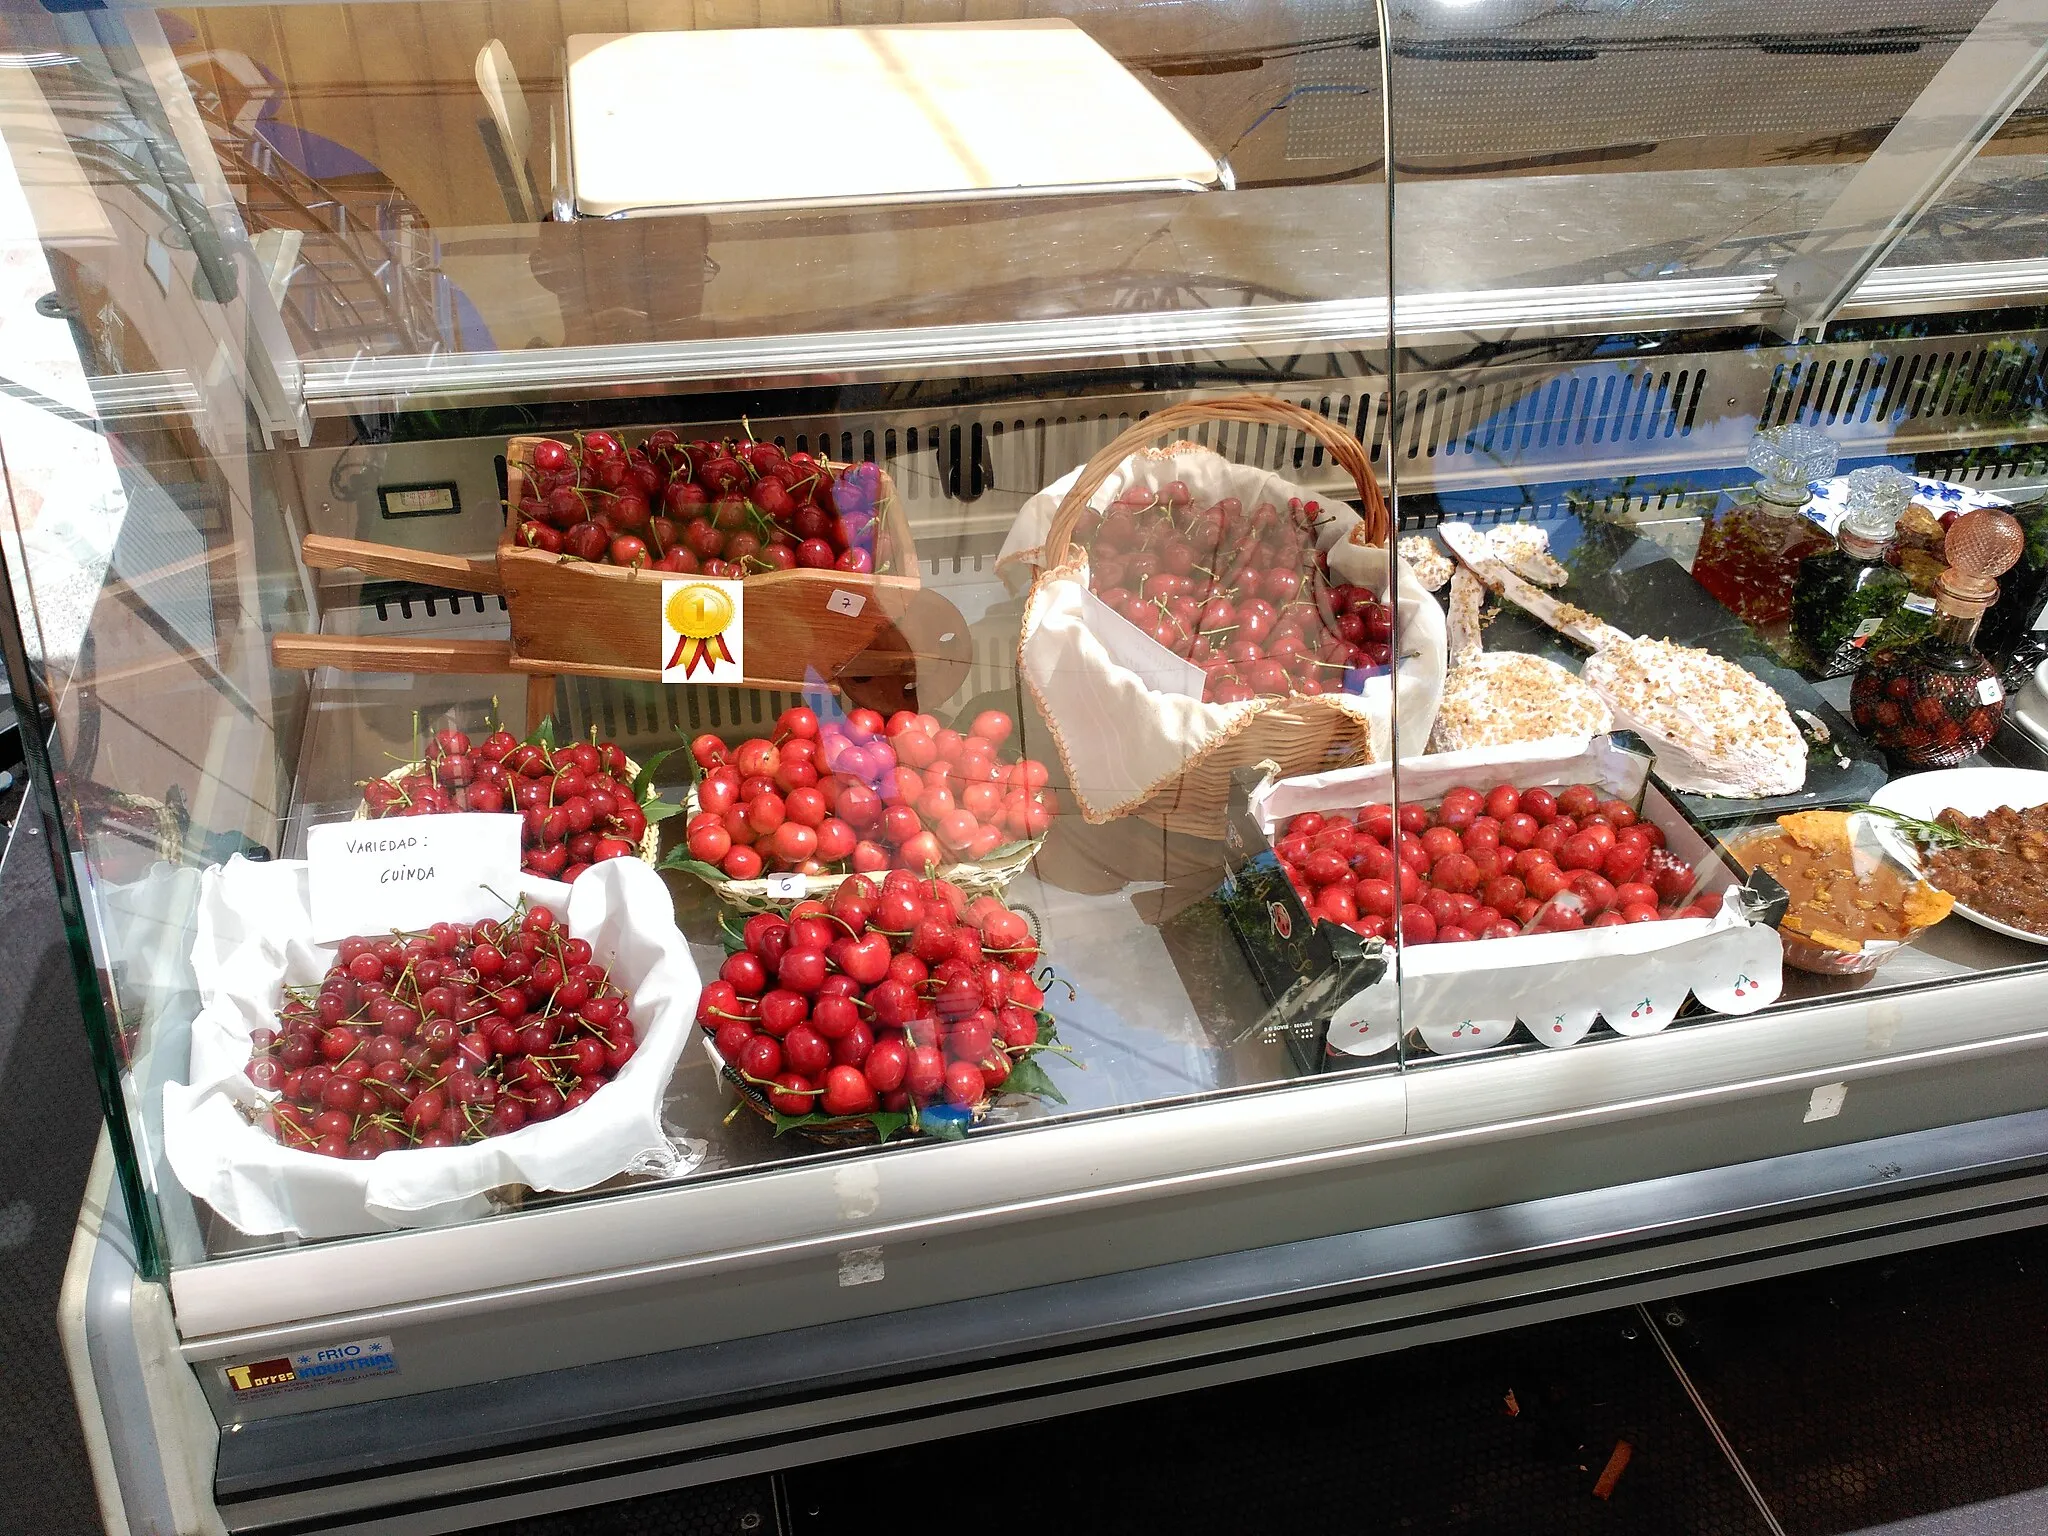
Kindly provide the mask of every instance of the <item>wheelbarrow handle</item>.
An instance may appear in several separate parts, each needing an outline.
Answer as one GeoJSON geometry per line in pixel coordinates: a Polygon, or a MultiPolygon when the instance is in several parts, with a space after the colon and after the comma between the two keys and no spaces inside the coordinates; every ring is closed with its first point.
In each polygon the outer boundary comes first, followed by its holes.
{"type": "Polygon", "coordinates": [[[314,569],[355,569],[373,577],[417,582],[437,587],[482,594],[502,593],[496,555],[480,558],[409,550],[371,542],[316,534],[305,536],[301,542],[302,559],[314,569]]]}

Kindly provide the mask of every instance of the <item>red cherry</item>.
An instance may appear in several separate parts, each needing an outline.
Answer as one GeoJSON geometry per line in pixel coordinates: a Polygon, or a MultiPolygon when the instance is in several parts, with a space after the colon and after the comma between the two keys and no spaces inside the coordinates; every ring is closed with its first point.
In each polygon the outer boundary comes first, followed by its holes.
{"type": "Polygon", "coordinates": [[[1431,866],[1430,881],[1445,892],[1468,893],[1478,889],[1480,882],[1479,869],[1471,856],[1460,851],[1439,857],[1431,866]]]}
{"type": "Polygon", "coordinates": [[[879,1106],[878,1096],[863,1073],[853,1066],[836,1065],[828,1070],[823,1079],[823,1090],[818,1107],[826,1115],[837,1118],[857,1116],[874,1112],[879,1106]]]}
{"type": "Polygon", "coordinates": [[[720,977],[731,984],[741,996],[759,996],[766,988],[767,973],[760,957],[748,951],[743,950],[727,956],[720,969],[720,977]]]}
{"type": "Polygon", "coordinates": [[[793,947],[783,954],[777,964],[776,974],[780,985],[793,991],[806,994],[815,993],[823,985],[827,972],[827,957],[822,949],[793,947]]]}
{"type": "Polygon", "coordinates": [[[785,1072],[775,1079],[775,1087],[767,1095],[770,1105],[777,1113],[792,1117],[800,1117],[813,1112],[818,1105],[814,1082],[794,1072],[785,1072]]]}
{"type": "Polygon", "coordinates": [[[861,1069],[869,1084],[877,1094],[893,1093],[904,1086],[912,1063],[913,1049],[905,1041],[892,1039],[879,1042],[870,1051],[861,1069]]]}
{"type": "Polygon", "coordinates": [[[1562,813],[1581,820],[1598,809],[1600,798],[1598,792],[1589,785],[1575,784],[1566,787],[1557,793],[1557,808],[1562,813]]]}
{"type": "Polygon", "coordinates": [[[740,1050],[734,1064],[746,1076],[758,1079],[773,1079],[783,1068],[784,1050],[777,1040],[765,1034],[751,1036],[740,1050]]]}
{"type": "Polygon", "coordinates": [[[946,1068],[944,1079],[944,1096],[947,1103],[959,1107],[970,1107],[979,1103],[986,1094],[986,1088],[980,1068],[970,1061],[956,1060],[946,1068]]]}
{"type": "Polygon", "coordinates": [[[1405,944],[1425,944],[1434,942],[1437,937],[1438,924],[1432,914],[1424,906],[1404,904],[1400,911],[1400,930],[1401,942],[1405,944]]]}

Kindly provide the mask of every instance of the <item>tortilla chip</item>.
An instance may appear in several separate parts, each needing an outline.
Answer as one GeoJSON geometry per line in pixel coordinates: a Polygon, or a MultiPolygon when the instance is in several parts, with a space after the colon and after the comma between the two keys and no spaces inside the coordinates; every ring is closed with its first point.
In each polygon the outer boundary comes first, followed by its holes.
{"type": "Polygon", "coordinates": [[[1777,824],[1795,844],[1812,852],[1821,853],[1849,847],[1849,812],[1819,810],[1787,814],[1777,818],[1777,824]]]}
{"type": "Polygon", "coordinates": [[[1910,504],[1897,523],[1897,532],[1909,541],[1916,539],[1938,544],[1945,538],[1946,530],[1941,523],[1937,514],[1922,504],[1915,502],[1910,504]]]}
{"type": "Polygon", "coordinates": [[[1807,936],[1815,943],[1827,948],[1849,953],[1859,953],[1864,946],[1862,940],[1843,936],[1819,929],[1812,929],[1807,936]]]}
{"type": "Polygon", "coordinates": [[[1908,932],[1932,925],[1944,919],[1954,906],[1954,897],[1921,881],[1906,891],[1903,909],[1903,921],[1908,932]]]}

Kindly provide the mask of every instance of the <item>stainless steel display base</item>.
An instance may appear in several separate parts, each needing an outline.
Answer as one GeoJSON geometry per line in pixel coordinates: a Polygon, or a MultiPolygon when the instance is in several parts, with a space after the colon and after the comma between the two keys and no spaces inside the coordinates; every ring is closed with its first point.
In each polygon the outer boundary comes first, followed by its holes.
{"type": "MultiPolygon", "coordinates": [[[[268,1418],[220,1434],[214,1498],[229,1531],[431,1533],[1097,1407],[2048,1221],[2048,1110],[1772,1155],[1696,1172],[1655,1175],[1656,1148],[1737,1149],[1790,1140],[1799,1105],[1768,1094],[1704,1116],[1637,1122],[1549,1148],[1549,1177],[1581,1175],[1585,1189],[1007,1292],[995,1270],[986,1296],[498,1380],[268,1418]],[[1603,1183],[1585,1175],[1633,1168],[1649,1176],[1603,1183]]],[[[211,1451],[190,1415],[136,1412],[127,1371],[148,1377],[179,1364],[109,1276],[127,1249],[120,1232],[81,1221],[75,1265],[96,1275],[76,1322],[88,1340],[110,1453],[117,1464],[203,1466],[211,1451]]],[[[1870,1120],[1941,1117],[1993,1098],[1987,1078],[1950,1072],[1867,1080],[1856,1089],[1870,1120]]],[[[459,1303],[442,1324],[514,1371],[558,1312],[535,1295],[530,1306],[459,1303]]],[[[1503,1190],[1520,1181],[1505,1160],[1449,1157],[1395,1174],[1410,1200],[1458,1202],[1490,1180],[1503,1190]]],[[[2042,1087],[2042,1055],[2005,1059],[1993,1076],[2042,1087]]]]}

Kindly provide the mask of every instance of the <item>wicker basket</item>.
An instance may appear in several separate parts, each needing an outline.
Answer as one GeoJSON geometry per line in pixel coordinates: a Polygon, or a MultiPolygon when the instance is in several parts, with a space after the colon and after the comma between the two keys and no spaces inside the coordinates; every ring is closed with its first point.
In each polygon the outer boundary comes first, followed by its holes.
{"type": "MultiPolygon", "coordinates": [[[[1083,811],[1089,821],[1104,822],[1133,814],[1168,830],[1212,838],[1222,835],[1234,772],[1265,761],[1278,765],[1281,776],[1295,776],[1371,760],[1372,751],[1365,722],[1327,697],[1293,697],[1239,707],[1228,732],[1188,761],[1181,772],[1159,784],[1140,800],[1112,811],[1083,811]]],[[[1060,504],[1044,543],[1039,583],[1075,576],[1073,533],[1091,498],[1120,463],[1175,429],[1208,420],[1237,421],[1299,431],[1319,441],[1352,478],[1363,505],[1362,520],[1348,537],[1361,545],[1387,547],[1392,521],[1360,440],[1321,415],[1282,400],[1247,394],[1171,406],[1130,427],[1090,459],[1060,504]]],[[[1069,758],[1053,712],[1020,658],[1020,667],[1053,729],[1063,759],[1069,758]]]]}
{"type": "MultiPolygon", "coordinates": [[[[802,900],[826,900],[852,872],[805,877],[801,894],[776,895],[774,882],[768,877],[744,880],[710,876],[696,860],[667,864],[697,877],[728,907],[748,914],[785,911],[802,900]]],[[[936,876],[961,888],[970,898],[986,894],[1001,897],[1015,878],[1031,862],[1045,841],[1042,835],[997,858],[938,867],[936,876]]],[[[686,793],[681,821],[686,825],[698,812],[697,790],[693,784],[686,793]]],[[[869,875],[878,883],[885,871],[869,875]]]]}

